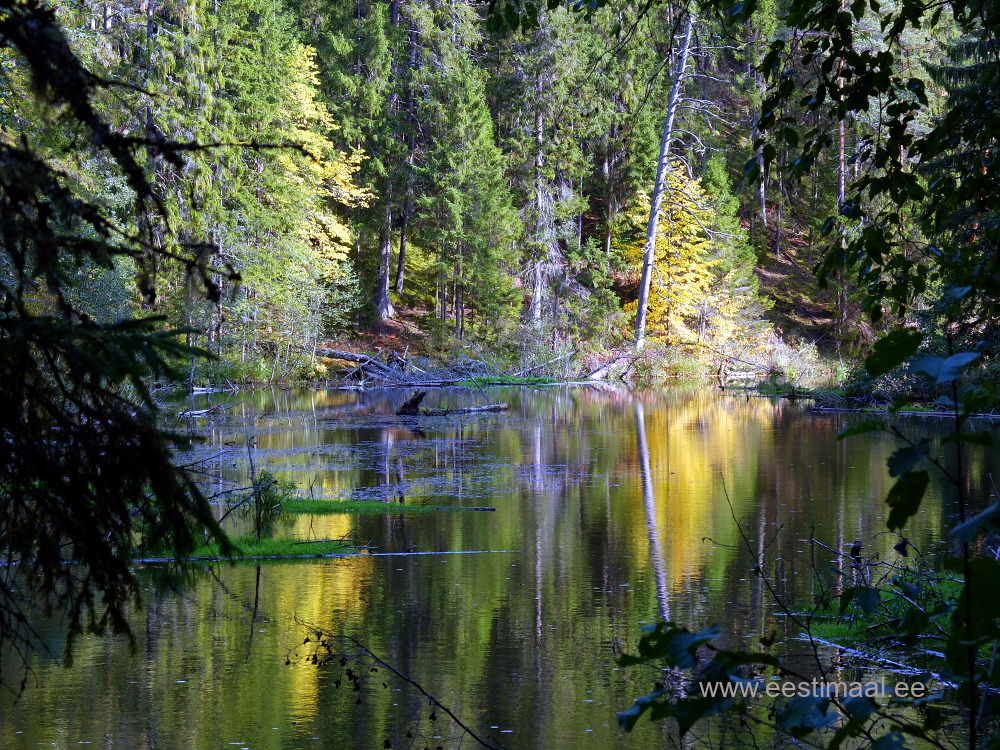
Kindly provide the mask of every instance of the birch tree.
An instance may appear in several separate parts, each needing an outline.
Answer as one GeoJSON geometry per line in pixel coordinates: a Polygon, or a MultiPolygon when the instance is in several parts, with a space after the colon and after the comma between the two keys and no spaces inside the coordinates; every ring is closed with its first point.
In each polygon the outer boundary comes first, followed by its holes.
{"type": "Polygon", "coordinates": [[[636,349],[642,349],[645,338],[650,286],[656,251],[656,237],[664,195],[668,188],[667,179],[670,171],[671,149],[676,137],[675,125],[690,57],[692,35],[695,21],[694,10],[688,10],[672,76],[672,82],[664,124],[646,235],[642,272],[636,317],[636,349]]]}

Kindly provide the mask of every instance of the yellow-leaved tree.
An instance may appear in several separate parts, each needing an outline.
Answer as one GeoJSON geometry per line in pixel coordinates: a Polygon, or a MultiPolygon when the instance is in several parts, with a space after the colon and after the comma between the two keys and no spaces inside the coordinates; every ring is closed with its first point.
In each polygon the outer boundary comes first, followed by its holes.
{"type": "Polygon", "coordinates": [[[259,247],[238,267],[243,277],[242,294],[232,317],[248,323],[242,339],[250,338],[268,357],[276,353],[287,361],[291,350],[314,348],[330,327],[346,325],[358,298],[356,275],[347,255],[353,239],[346,219],[351,208],[365,204],[371,196],[353,181],[363,154],[346,154],[335,147],[331,138],[338,127],[320,97],[319,75],[312,48],[294,42],[273,65],[282,67],[283,84],[278,118],[272,124],[276,138],[290,147],[273,152],[273,164],[261,157],[261,215],[255,240],[259,247]]]}
{"type": "MultiPolygon", "coordinates": [[[[689,180],[675,172],[668,176],[666,193],[660,215],[656,238],[654,263],[647,314],[647,338],[672,346],[695,346],[700,338],[698,324],[700,309],[715,278],[713,267],[717,262],[711,255],[710,227],[713,219],[713,212],[698,182],[689,180]]],[[[649,197],[642,194],[626,214],[625,221],[641,227],[649,213],[649,197]]],[[[627,261],[641,268],[644,249],[641,236],[619,247],[627,261]]],[[[635,312],[637,304],[633,302],[625,307],[625,312],[635,312]]]]}
{"type": "Polygon", "coordinates": [[[293,75],[288,92],[290,104],[285,132],[290,142],[300,146],[303,153],[287,152],[280,158],[287,171],[287,180],[308,200],[297,232],[314,254],[323,278],[330,281],[338,277],[346,260],[352,234],[338,212],[347,207],[366,205],[371,196],[368,190],[355,184],[354,177],[363,158],[363,153],[345,154],[335,148],[329,137],[337,128],[329,111],[319,99],[320,82],[313,49],[297,43],[290,52],[289,67],[293,75]]]}
{"type": "MultiPolygon", "coordinates": [[[[682,351],[694,361],[715,367],[753,364],[766,358],[771,326],[762,318],[769,304],[759,296],[754,266],[755,258],[735,215],[736,205],[720,162],[711,161],[705,180],[692,180],[675,171],[669,175],[658,225],[647,315],[647,339],[682,351]]],[[[613,243],[626,260],[640,273],[643,261],[645,225],[649,212],[649,197],[640,196],[612,232],[613,243]]],[[[625,306],[627,313],[636,311],[637,302],[625,306]]]]}

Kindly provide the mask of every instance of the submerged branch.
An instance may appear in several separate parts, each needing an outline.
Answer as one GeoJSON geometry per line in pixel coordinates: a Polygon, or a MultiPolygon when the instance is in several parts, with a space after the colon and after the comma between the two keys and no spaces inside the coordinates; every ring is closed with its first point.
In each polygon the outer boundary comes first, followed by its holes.
{"type": "MultiPolygon", "coordinates": [[[[495,745],[479,735],[452,711],[424,688],[419,682],[404,674],[392,665],[378,657],[368,648],[352,636],[334,634],[317,627],[299,621],[311,634],[303,645],[310,644],[315,637],[315,650],[306,660],[320,667],[337,661],[344,670],[343,674],[349,682],[353,684],[355,691],[360,691],[362,682],[368,674],[380,668],[386,670],[421,694],[431,706],[430,721],[436,720],[435,710],[439,709],[449,716],[462,731],[482,747],[491,750],[502,750],[501,746],[495,745]]],[[[287,664],[291,662],[292,653],[289,657],[287,664]]],[[[340,679],[334,682],[339,686],[340,679]]]]}

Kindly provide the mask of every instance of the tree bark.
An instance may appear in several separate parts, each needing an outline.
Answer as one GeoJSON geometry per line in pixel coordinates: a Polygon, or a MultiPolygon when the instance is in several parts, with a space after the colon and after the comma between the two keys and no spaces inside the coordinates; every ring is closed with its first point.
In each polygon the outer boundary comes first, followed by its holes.
{"type": "Polygon", "coordinates": [[[402,294],[404,285],[405,267],[405,263],[407,247],[407,236],[408,210],[404,210],[404,214],[402,218],[402,223],[397,263],[394,286],[395,291],[397,295],[402,294]]]}
{"type": "MultiPolygon", "coordinates": [[[[413,139],[408,129],[405,138],[408,151],[405,196],[403,203],[403,211],[401,232],[394,288],[397,295],[402,295],[404,286],[408,222],[413,210],[413,176],[414,148],[413,139]]],[[[405,79],[405,99],[404,106],[408,123],[412,124],[416,121],[412,79],[413,73],[417,66],[417,37],[416,30],[411,27],[408,33],[408,64],[405,79]]]]}
{"type": "Polygon", "coordinates": [[[655,256],[656,235],[669,166],[670,149],[674,138],[674,124],[681,96],[681,91],[689,56],[694,19],[694,13],[689,10],[685,29],[684,36],[673,78],[663,132],[647,230],[636,322],[636,350],[641,349],[644,344],[650,285],[655,256]]]}
{"type": "Polygon", "coordinates": [[[392,244],[391,240],[392,210],[389,204],[390,196],[385,197],[387,203],[385,219],[379,236],[379,261],[376,276],[376,285],[374,303],[377,319],[383,321],[394,317],[395,311],[390,299],[389,288],[389,281],[391,269],[391,256],[392,244]]]}
{"type": "MultiPolygon", "coordinates": [[[[535,164],[535,204],[536,211],[535,236],[540,246],[541,250],[534,269],[532,294],[529,311],[532,324],[537,327],[541,324],[544,278],[544,262],[548,253],[546,245],[548,240],[544,235],[545,228],[542,221],[543,207],[543,192],[542,169],[544,164],[543,149],[543,116],[540,108],[536,115],[535,129],[536,147],[535,164]]],[[[539,109],[541,106],[543,85],[540,76],[536,82],[539,109]]]]}

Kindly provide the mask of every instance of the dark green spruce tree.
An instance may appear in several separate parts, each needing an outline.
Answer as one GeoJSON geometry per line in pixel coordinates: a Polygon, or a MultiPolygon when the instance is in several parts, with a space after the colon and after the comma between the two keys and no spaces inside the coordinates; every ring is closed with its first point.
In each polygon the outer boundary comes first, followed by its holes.
{"type": "Polygon", "coordinates": [[[0,117],[0,415],[0,542],[4,563],[0,572],[0,647],[17,649],[23,657],[38,643],[29,615],[38,610],[54,612],[65,619],[68,636],[65,653],[69,660],[74,637],[84,632],[130,632],[125,612],[141,595],[132,560],[140,550],[158,547],[183,559],[209,534],[229,546],[190,475],[171,462],[171,436],[161,429],[149,388],[153,378],[172,375],[175,359],[191,353],[161,318],[142,313],[109,322],[90,317],[74,300],[71,285],[75,272],[87,263],[107,270],[124,261],[134,267],[147,306],[156,301],[155,267],[178,264],[211,300],[219,297],[218,277],[196,245],[179,241],[168,251],[152,229],[167,211],[148,178],[144,159],[162,157],[179,169],[192,146],[166,138],[121,132],[98,106],[107,86],[85,69],[68,44],[51,9],[31,0],[0,3],[0,40],[6,60],[3,76],[32,92],[46,118],[34,122],[13,102],[4,103],[0,117]],[[76,157],[93,160],[125,196],[114,213],[68,171],[76,157]],[[62,135],[43,132],[49,128],[67,132],[74,149],[58,159],[47,147],[62,135]]]}

